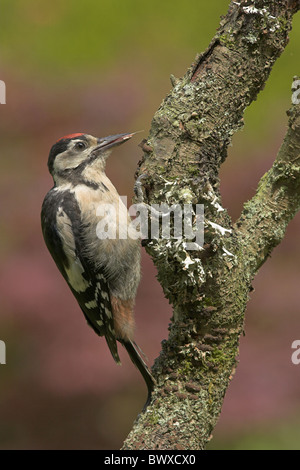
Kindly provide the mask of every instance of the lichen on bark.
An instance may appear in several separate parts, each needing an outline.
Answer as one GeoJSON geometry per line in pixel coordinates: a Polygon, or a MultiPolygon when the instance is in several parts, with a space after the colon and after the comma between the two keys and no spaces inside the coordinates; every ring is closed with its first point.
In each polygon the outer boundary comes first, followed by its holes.
{"type": "Polygon", "coordinates": [[[255,196],[246,204],[238,221],[234,225],[222,204],[219,185],[220,166],[227,156],[227,149],[233,134],[243,126],[243,113],[262,89],[275,62],[286,46],[293,15],[300,9],[300,2],[291,0],[255,0],[231,1],[227,15],[221,21],[219,29],[205,52],[199,55],[181,79],[172,78],[173,88],[154,115],[148,139],[143,144],[144,155],[136,173],[148,175],[144,182],[144,196],[147,204],[205,204],[205,231],[203,247],[188,253],[183,242],[172,240],[148,240],[145,245],[157,268],[159,282],[173,307],[168,339],[162,342],[162,351],[152,367],[157,383],[151,404],[138,418],[122,449],[204,449],[219,416],[226,391],[237,364],[239,339],[244,327],[244,315],[253,278],[272,250],[283,238],[287,224],[300,208],[300,166],[299,148],[300,132],[299,105],[294,105],[290,112],[287,134],[273,166],[260,182],[255,196]]]}

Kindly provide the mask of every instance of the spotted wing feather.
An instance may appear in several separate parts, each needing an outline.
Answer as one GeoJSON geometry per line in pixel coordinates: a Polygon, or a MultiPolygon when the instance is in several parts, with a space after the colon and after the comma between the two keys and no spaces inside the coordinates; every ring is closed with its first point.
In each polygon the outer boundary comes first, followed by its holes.
{"type": "Polygon", "coordinates": [[[112,355],[116,362],[120,362],[118,353],[111,306],[109,289],[105,274],[101,268],[95,269],[91,267],[82,250],[82,239],[83,227],[77,202],[74,196],[68,191],[57,191],[54,187],[47,195],[43,204],[41,218],[43,235],[46,245],[58,268],[65,279],[78,302],[85,316],[88,323],[98,335],[105,337],[112,355]]]}

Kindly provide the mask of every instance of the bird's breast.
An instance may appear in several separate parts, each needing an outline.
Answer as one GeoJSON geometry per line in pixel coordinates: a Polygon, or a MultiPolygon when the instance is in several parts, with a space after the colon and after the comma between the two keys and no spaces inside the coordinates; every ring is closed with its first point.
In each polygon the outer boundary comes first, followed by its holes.
{"type": "Polygon", "coordinates": [[[96,270],[105,267],[108,278],[113,279],[125,274],[124,270],[130,271],[139,263],[140,253],[140,240],[131,238],[130,229],[131,218],[125,205],[112,184],[106,181],[105,182],[106,189],[99,185],[99,189],[95,190],[86,186],[82,185],[77,186],[74,190],[75,197],[79,206],[82,220],[82,237],[84,241],[84,251],[90,259],[94,260],[96,270]]]}

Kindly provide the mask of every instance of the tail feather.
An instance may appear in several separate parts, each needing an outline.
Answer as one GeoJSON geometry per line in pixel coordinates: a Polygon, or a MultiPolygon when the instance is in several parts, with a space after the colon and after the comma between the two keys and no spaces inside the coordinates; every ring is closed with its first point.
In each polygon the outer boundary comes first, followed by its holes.
{"type": "Polygon", "coordinates": [[[139,370],[144,379],[147,386],[148,392],[147,400],[143,408],[143,412],[150,403],[151,399],[152,392],[154,388],[155,384],[155,380],[152,375],[148,367],[142,358],[138,350],[140,349],[133,341],[119,340],[123,345],[126,349],[132,362],[139,370]]]}
{"type": "Polygon", "coordinates": [[[107,344],[115,362],[119,365],[121,365],[121,362],[119,356],[117,347],[117,343],[115,337],[111,335],[106,334],[105,337],[107,344]]]}

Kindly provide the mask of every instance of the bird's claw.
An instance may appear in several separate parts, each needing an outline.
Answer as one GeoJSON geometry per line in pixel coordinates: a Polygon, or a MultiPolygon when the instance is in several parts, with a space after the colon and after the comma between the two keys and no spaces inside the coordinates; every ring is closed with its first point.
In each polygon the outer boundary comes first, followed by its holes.
{"type": "Polygon", "coordinates": [[[142,189],[143,185],[142,181],[148,179],[148,175],[146,174],[142,174],[136,179],[134,187],[134,192],[137,199],[138,203],[143,203],[144,201],[144,196],[143,191],[142,189]]]}

